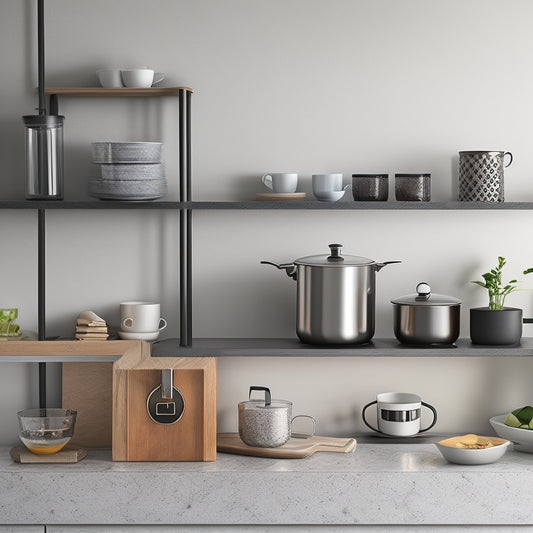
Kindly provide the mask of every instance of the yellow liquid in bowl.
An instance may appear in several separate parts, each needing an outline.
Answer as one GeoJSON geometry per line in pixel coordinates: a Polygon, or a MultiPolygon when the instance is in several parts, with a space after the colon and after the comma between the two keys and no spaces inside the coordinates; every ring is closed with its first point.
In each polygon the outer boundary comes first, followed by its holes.
{"type": "Polygon", "coordinates": [[[31,440],[20,437],[22,441],[28,450],[33,453],[39,455],[49,455],[54,454],[60,451],[67,444],[71,437],[62,438],[58,439],[42,440],[31,440]]]}

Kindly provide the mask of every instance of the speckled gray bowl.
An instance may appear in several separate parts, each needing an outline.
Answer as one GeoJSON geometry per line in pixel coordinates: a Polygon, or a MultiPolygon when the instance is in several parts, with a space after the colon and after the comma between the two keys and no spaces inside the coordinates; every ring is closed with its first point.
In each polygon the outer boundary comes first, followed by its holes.
{"type": "Polygon", "coordinates": [[[92,158],[94,163],[159,163],[161,160],[162,143],[158,142],[94,142],[92,145],[92,158]]]}
{"type": "Polygon", "coordinates": [[[104,180],[96,178],[90,178],[88,184],[88,191],[90,196],[102,199],[133,200],[144,200],[160,198],[164,196],[168,193],[168,186],[165,178],[152,180],[104,180]]]}
{"type": "Polygon", "coordinates": [[[128,163],[124,164],[99,164],[101,180],[119,180],[126,181],[149,180],[153,180],[162,179],[164,176],[164,166],[160,163],[128,163]]]}

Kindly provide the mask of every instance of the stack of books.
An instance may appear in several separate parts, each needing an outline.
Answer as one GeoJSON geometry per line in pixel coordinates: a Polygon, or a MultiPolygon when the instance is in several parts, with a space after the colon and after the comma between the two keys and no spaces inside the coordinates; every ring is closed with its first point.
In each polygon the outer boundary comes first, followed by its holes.
{"type": "Polygon", "coordinates": [[[79,340],[107,340],[109,333],[106,321],[91,311],[84,311],[78,315],[75,338],[79,340]]]}

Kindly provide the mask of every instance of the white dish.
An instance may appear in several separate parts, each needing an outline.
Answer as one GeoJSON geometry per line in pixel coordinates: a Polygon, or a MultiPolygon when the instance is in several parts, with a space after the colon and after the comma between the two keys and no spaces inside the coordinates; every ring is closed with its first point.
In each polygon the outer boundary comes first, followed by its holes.
{"type": "Polygon", "coordinates": [[[445,459],[450,462],[456,464],[477,465],[493,463],[503,456],[511,444],[509,440],[494,438],[496,437],[483,437],[490,439],[494,445],[490,447],[481,449],[458,448],[452,445],[446,444],[458,439],[454,436],[453,438],[445,439],[436,443],[435,444],[445,459]]]}
{"type": "Polygon", "coordinates": [[[316,198],[320,201],[334,202],[339,200],[344,196],[345,192],[345,190],[341,190],[339,191],[331,191],[316,193],[314,193],[316,198]]]}
{"type": "Polygon", "coordinates": [[[533,453],[533,430],[521,428],[515,428],[504,424],[504,421],[507,416],[506,414],[492,417],[489,421],[494,430],[499,437],[510,440],[514,443],[514,448],[516,451],[520,451],[528,453],[533,453]]]}
{"type": "Polygon", "coordinates": [[[160,331],[142,333],[138,332],[126,332],[119,330],[118,333],[119,337],[125,340],[141,340],[150,341],[155,340],[159,337],[160,331]]]}

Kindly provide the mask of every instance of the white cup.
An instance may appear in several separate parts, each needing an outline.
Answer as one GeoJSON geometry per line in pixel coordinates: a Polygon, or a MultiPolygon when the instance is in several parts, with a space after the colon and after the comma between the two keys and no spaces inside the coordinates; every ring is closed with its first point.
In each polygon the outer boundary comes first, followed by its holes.
{"type": "Polygon", "coordinates": [[[270,173],[262,176],[262,183],[271,190],[276,193],[293,193],[297,190],[298,174],[296,173],[270,173]]]}
{"type": "Polygon", "coordinates": [[[154,70],[145,68],[133,68],[131,69],[122,69],[121,73],[124,86],[134,88],[145,88],[150,87],[154,84],[158,83],[164,79],[164,73],[155,73],[154,70]]]}
{"type": "Polygon", "coordinates": [[[313,192],[317,198],[324,193],[338,192],[343,190],[343,173],[332,173],[330,174],[312,174],[312,184],[313,192]]]}
{"type": "Polygon", "coordinates": [[[412,436],[428,430],[435,425],[437,418],[437,410],[432,406],[422,401],[420,396],[411,393],[391,392],[377,394],[377,399],[367,404],[362,411],[362,417],[365,424],[371,429],[377,432],[392,436],[397,436],[401,437],[412,436]],[[432,411],[433,415],[433,421],[427,428],[420,429],[421,406],[426,407],[432,411]],[[378,430],[368,423],[365,416],[366,409],[377,403],[377,420],[378,430]]]}
{"type": "Polygon", "coordinates": [[[122,331],[136,333],[153,333],[163,330],[167,325],[166,319],[161,318],[160,305],[159,303],[139,301],[120,302],[120,312],[121,320],[120,327],[122,331]]]}
{"type": "Polygon", "coordinates": [[[121,69],[117,68],[104,68],[96,71],[97,76],[101,86],[105,88],[113,88],[124,87],[121,74],[121,69]]]}

